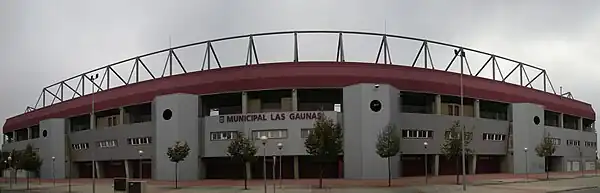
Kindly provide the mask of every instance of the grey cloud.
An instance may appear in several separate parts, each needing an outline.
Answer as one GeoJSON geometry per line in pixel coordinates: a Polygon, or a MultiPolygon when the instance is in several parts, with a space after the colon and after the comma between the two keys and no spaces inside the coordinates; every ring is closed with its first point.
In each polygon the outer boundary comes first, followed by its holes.
{"type": "MultiPolygon", "coordinates": [[[[600,78],[595,74],[599,69],[595,64],[600,49],[597,45],[600,26],[599,1],[469,1],[434,1],[354,0],[320,1],[315,0],[297,1],[262,0],[244,1],[163,1],[86,1],[64,0],[50,2],[40,1],[0,1],[0,88],[3,92],[0,96],[0,117],[7,117],[22,113],[25,107],[34,103],[42,87],[85,71],[126,58],[169,47],[169,35],[174,46],[214,38],[253,33],[287,30],[349,30],[379,32],[425,38],[462,45],[513,58],[547,69],[555,86],[561,85],[581,99],[600,106],[595,89],[590,89],[600,78]]],[[[303,53],[303,57],[327,58],[323,54],[326,49],[313,45],[303,53]]],[[[365,59],[374,59],[375,53],[360,51],[362,45],[356,46],[351,53],[365,59]]],[[[202,52],[193,50],[182,54],[189,57],[193,66],[198,64],[202,52]]],[[[271,50],[264,48],[263,54],[275,58],[289,51],[271,50]]],[[[236,48],[224,46],[218,52],[225,53],[236,48]]],[[[327,40],[307,38],[313,44],[327,40]]],[[[367,47],[375,47],[359,39],[356,44],[363,44],[367,47]]],[[[278,42],[261,42],[263,46],[274,45],[278,42]]],[[[390,48],[403,51],[409,48],[390,48]]],[[[227,59],[236,63],[238,59],[227,59]]]]}

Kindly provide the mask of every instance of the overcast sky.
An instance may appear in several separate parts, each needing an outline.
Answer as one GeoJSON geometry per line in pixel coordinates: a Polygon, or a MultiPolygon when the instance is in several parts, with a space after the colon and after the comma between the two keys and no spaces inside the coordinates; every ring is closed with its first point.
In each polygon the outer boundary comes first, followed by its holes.
{"type": "MultiPolygon", "coordinates": [[[[98,1],[59,0],[49,1],[29,1],[5,0],[0,2],[0,126],[4,123],[4,118],[22,113],[27,105],[34,105],[40,92],[43,87],[88,70],[137,55],[173,46],[216,38],[253,33],[288,30],[346,30],[376,32],[418,37],[470,47],[514,59],[546,69],[555,87],[563,86],[566,91],[571,91],[576,98],[600,107],[600,89],[594,85],[600,82],[599,69],[597,62],[600,51],[600,1],[524,1],[516,0],[496,1],[464,0],[444,1],[357,0],[324,1],[320,0],[252,0],[240,1],[218,0],[160,1],[149,0],[129,1],[118,0],[98,1]]],[[[301,58],[335,58],[335,41],[318,41],[308,38],[300,41],[300,45],[311,44],[310,49],[301,49],[301,58]],[[331,54],[326,56],[320,50],[324,42],[330,42],[331,54]]],[[[244,62],[245,41],[237,46],[223,46],[217,49],[220,59],[232,63],[244,62]],[[240,53],[235,56],[225,54],[234,50],[240,53]]],[[[267,45],[274,45],[276,41],[261,44],[257,41],[262,60],[291,60],[291,56],[282,56],[280,49],[269,49],[267,45]]],[[[355,44],[354,53],[345,53],[349,57],[374,59],[378,42],[374,40],[371,47],[355,44]]],[[[399,44],[391,49],[395,57],[408,59],[394,63],[409,63],[419,47],[408,49],[399,44]]],[[[180,54],[192,59],[183,59],[188,66],[197,66],[204,51],[201,49],[180,54]]],[[[153,66],[158,70],[164,58],[158,58],[153,66]]]]}

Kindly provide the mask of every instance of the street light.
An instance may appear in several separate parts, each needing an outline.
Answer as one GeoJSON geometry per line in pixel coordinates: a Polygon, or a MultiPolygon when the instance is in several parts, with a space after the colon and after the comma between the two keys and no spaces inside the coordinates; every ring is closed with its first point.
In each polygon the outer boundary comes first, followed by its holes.
{"type": "Polygon", "coordinates": [[[8,164],[10,165],[8,165],[10,169],[9,172],[10,173],[9,176],[9,188],[12,189],[12,181],[13,169],[11,163],[12,165],[12,156],[9,156],[8,159],[8,164]]]}
{"type": "Polygon", "coordinates": [[[264,187],[264,192],[267,193],[267,185],[266,168],[266,146],[268,138],[267,136],[261,136],[260,139],[262,143],[263,147],[263,169],[264,187]]]}
{"type": "Polygon", "coordinates": [[[425,184],[429,183],[428,182],[428,156],[427,149],[428,143],[426,142],[423,143],[425,150],[425,184]]]}
{"type": "MultiPolygon", "coordinates": [[[[98,77],[98,73],[94,74],[89,78],[92,83],[91,93],[92,97],[91,112],[90,118],[91,130],[95,130],[96,128],[95,109],[95,92],[94,94],[95,81],[98,77]]],[[[96,161],[95,152],[93,148],[92,151],[92,192],[95,193],[96,167],[96,161]]]]}
{"type": "Polygon", "coordinates": [[[142,160],[143,152],[144,154],[143,150],[139,150],[138,152],[139,156],[139,169],[140,179],[143,179],[142,175],[143,173],[142,160]]]}
{"type": "Polygon", "coordinates": [[[56,159],[53,155],[52,160],[52,170],[53,184],[54,188],[56,186],[55,169],[55,159],[56,159]]]}
{"type": "Polygon", "coordinates": [[[528,172],[528,148],[526,147],[524,148],[525,156],[525,163],[526,175],[526,179],[527,183],[529,181],[528,172]]]}
{"type": "Polygon", "coordinates": [[[283,144],[278,142],[277,147],[279,151],[279,174],[280,184],[280,188],[282,188],[282,152],[283,144]]]}
{"type": "Polygon", "coordinates": [[[275,153],[273,153],[272,158],[273,158],[272,171],[273,187],[273,193],[277,192],[276,191],[276,168],[277,158],[275,153]]]}

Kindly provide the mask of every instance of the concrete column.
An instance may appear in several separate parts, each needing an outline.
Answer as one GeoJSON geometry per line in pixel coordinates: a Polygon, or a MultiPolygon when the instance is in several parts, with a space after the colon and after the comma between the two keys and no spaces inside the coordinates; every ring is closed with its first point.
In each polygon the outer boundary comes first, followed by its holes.
{"type": "Polygon", "coordinates": [[[475,154],[473,154],[471,160],[472,164],[471,162],[471,174],[476,174],[477,162],[477,155],[475,154]]]}
{"type": "Polygon", "coordinates": [[[479,99],[475,99],[474,104],[474,117],[476,118],[480,118],[480,101],[479,99]]]}
{"type": "Polygon", "coordinates": [[[128,160],[124,160],[124,164],[125,170],[126,178],[130,178],[132,177],[130,171],[130,165],[128,160]]]}
{"type": "Polygon", "coordinates": [[[124,107],[120,107],[119,110],[120,110],[119,115],[119,125],[122,124],[126,124],[125,121],[125,111],[124,107]]]}
{"type": "Polygon", "coordinates": [[[299,165],[298,156],[294,156],[293,158],[294,162],[293,164],[294,168],[294,179],[299,179],[299,165]]]}
{"type": "Polygon", "coordinates": [[[298,100],[297,91],[296,89],[292,89],[292,111],[298,111],[298,100]]]}
{"type": "Polygon", "coordinates": [[[435,98],[434,106],[435,108],[435,114],[441,115],[442,114],[441,109],[442,109],[441,104],[441,95],[436,95],[435,98]]]}
{"type": "Polygon", "coordinates": [[[439,156],[437,153],[434,157],[434,163],[433,174],[434,176],[438,176],[439,174],[439,156]]]}
{"type": "Polygon", "coordinates": [[[96,129],[96,118],[95,114],[91,113],[90,114],[90,130],[95,129],[96,129]]]}
{"type": "Polygon", "coordinates": [[[582,131],[583,129],[583,118],[579,117],[578,120],[578,130],[582,131]]]}
{"type": "Polygon", "coordinates": [[[33,128],[29,127],[27,129],[27,137],[28,141],[30,139],[32,139],[32,129],[33,128]]]}
{"type": "Polygon", "coordinates": [[[245,92],[242,92],[242,113],[244,114],[248,112],[248,101],[247,92],[243,91],[245,92]]]}
{"type": "Polygon", "coordinates": [[[16,142],[17,140],[17,132],[15,131],[12,132],[13,135],[12,142],[16,142]]]}
{"type": "Polygon", "coordinates": [[[101,167],[102,166],[99,161],[96,161],[95,164],[95,166],[97,178],[102,178],[103,176],[102,171],[103,171],[101,167]]]}
{"type": "Polygon", "coordinates": [[[559,124],[560,129],[561,128],[564,128],[564,115],[565,114],[561,113],[560,112],[558,120],[559,124]]]}
{"type": "Polygon", "coordinates": [[[246,175],[247,179],[252,179],[252,175],[251,164],[248,162],[246,163],[245,164],[246,175]]]}

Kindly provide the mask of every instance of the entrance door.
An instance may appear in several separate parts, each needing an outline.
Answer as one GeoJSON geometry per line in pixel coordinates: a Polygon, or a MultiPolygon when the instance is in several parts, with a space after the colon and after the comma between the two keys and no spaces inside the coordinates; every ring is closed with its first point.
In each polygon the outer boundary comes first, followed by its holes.
{"type": "Polygon", "coordinates": [[[580,162],[578,161],[572,161],[572,171],[579,171],[580,169],[580,162]]]}

